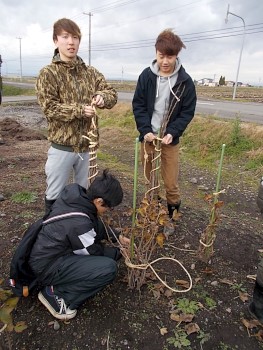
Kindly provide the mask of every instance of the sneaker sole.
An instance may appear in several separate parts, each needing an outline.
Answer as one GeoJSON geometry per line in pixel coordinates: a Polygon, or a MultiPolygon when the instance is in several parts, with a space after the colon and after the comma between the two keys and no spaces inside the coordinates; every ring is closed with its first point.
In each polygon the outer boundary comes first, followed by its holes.
{"type": "Polygon", "coordinates": [[[38,293],[38,298],[40,301],[48,310],[54,317],[61,320],[66,321],[75,317],[77,313],[77,309],[76,311],[69,315],[61,314],[57,313],[45,298],[42,293],[38,293]]]}

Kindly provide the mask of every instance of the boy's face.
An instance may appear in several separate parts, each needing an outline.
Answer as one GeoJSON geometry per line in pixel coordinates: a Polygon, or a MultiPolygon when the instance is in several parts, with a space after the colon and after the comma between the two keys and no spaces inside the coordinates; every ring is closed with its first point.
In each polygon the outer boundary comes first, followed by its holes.
{"type": "Polygon", "coordinates": [[[106,206],[102,198],[95,198],[93,202],[96,207],[97,211],[99,216],[103,215],[106,211],[113,209],[106,206]]]}
{"type": "Polygon", "coordinates": [[[167,76],[173,73],[174,69],[175,69],[177,56],[175,55],[169,55],[163,54],[159,51],[157,49],[156,54],[157,64],[158,64],[160,71],[160,75],[167,76]]]}
{"type": "Polygon", "coordinates": [[[79,37],[76,35],[71,34],[65,31],[62,31],[60,35],[58,35],[56,40],[54,42],[59,51],[61,59],[61,60],[66,61],[70,61],[75,60],[78,52],[80,41],[79,37]]]}

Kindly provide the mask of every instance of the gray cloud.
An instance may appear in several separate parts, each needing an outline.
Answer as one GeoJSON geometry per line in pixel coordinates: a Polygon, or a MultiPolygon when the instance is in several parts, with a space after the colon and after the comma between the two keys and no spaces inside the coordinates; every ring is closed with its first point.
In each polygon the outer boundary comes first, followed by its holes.
{"type": "Polygon", "coordinates": [[[96,0],[85,1],[81,0],[31,1],[0,0],[1,15],[0,30],[1,53],[5,62],[2,68],[2,73],[17,74],[19,70],[19,57],[17,37],[22,37],[23,71],[25,75],[36,75],[42,66],[49,63],[53,53],[52,32],[53,23],[59,18],[66,17],[73,19],[81,28],[83,35],[79,54],[88,63],[89,16],[82,13],[92,11],[91,24],[91,34],[92,48],[91,63],[105,74],[106,78],[115,78],[120,77],[123,69],[125,79],[136,79],[141,70],[151,62],[155,55],[154,42],[157,35],[165,28],[173,28],[183,39],[186,43],[187,49],[180,54],[186,69],[195,79],[225,75],[227,80],[234,80],[242,41],[242,35],[234,36],[236,30],[242,33],[242,20],[229,14],[229,21],[225,25],[225,19],[228,2],[230,4],[230,11],[244,18],[248,33],[255,32],[246,35],[240,69],[239,76],[240,81],[255,83],[263,80],[263,71],[262,67],[263,53],[262,43],[263,31],[263,2],[256,0],[187,0],[183,2],[178,0],[153,1],[151,0],[125,1],[126,5],[121,7],[122,0],[117,1],[107,0],[100,2],[96,0]],[[218,38],[211,38],[212,34],[218,38]],[[108,10],[108,5],[113,8],[108,10]],[[107,10],[100,12],[103,8],[107,10]]]}

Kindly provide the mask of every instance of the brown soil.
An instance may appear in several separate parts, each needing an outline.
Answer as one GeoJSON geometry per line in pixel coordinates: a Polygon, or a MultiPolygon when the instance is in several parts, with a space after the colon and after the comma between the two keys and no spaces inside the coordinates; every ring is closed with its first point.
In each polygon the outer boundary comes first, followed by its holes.
{"type": "MultiPolygon", "coordinates": [[[[127,268],[122,260],[120,264],[119,273],[115,282],[105,290],[86,302],[80,309],[76,318],[69,322],[59,322],[60,329],[54,330],[54,319],[40,303],[35,295],[21,299],[13,315],[14,323],[25,321],[28,328],[20,334],[13,332],[7,335],[5,331],[0,334],[0,349],[43,349],[140,350],[168,350],[177,348],[188,349],[256,350],[262,348],[262,328],[258,325],[251,329],[246,328],[242,319],[251,320],[247,312],[247,306],[253,290],[254,281],[247,275],[255,275],[259,256],[258,248],[261,248],[262,220],[255,203],[256,192],[243,184],[242,175],[234,176],[232,183],[224,183],[224,171],[221,187],[227,189],[226,194],[222,195],[224,205],[221,211],[221,220],[218,226],[213,256],[208,265],[198,260],[196,252],[201,234],[209,222],[210,207],[204,200],[205,193],[212,193],[215,181],[215,175],[187,163],[182,157],[180,181],[182,193],[182,215],[176,226],[176,233],[168,238],[163,249],[157,251],[156,256],[170,256],[180,261],[190,274],[193,281],[193,287],[188,293],[171,293],[153,277],[138,292],[127,288],[127,268]],[[187,335],[192,345],[179,347],[175,342],[177,336],[182,341],[182,333],[189,322],[179,322],[171,319],[171,315],[182,303],[183,298],[197,306],[192,323],[197,324],[201,331],[187,335]],[[168,333],[160,334],[165,328],[168,333]]],[[[10,259],[26,227],[43,214],[45,183],[44,167],[48,143],[40,130],[45,128],[46,123],[37,106],[33,105],[0,108],[0,192],[5,198],[0,204],[0,254],[1,278],[6,280],[8,276],[10,259]],[[21,191],[35,192],[38,201],[28,204],[14,203],[10,196],[21,191]]],[[[122,225],[130,225],[131,219],[124,214],[132,205],[133,181],[133,143],[111,130],[110,138],[108,129],[100,132],[101,150],[117,157],[119,162],[112,165],[114,173],[118,175],[125,192],[124,201],[116,211],[120,215],[122,225]],[[115,139],[119,142],[108,144],[115,139]]],[[[175,280],[189,280],[178,264],[165,262],[156,266],[157,270],[173,287],[175,280]]],[[[107,160],[99,160],[99,169],[109,166],[107,160]]],[[[143,184],[140,178],[138,198],[142,196],[143,184]]]]}

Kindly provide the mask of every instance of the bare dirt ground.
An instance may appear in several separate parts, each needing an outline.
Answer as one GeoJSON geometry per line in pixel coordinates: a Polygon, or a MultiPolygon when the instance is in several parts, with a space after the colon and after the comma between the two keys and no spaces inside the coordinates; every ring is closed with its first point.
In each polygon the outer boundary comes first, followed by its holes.
{"type": "MultiPolygon", "coordinates": [[[[173,257],[180,261],[190,274],[193,281],[193,287],[188,293],[172,293],[149,274],[150,279],[140,292],[128,289],[127,282],[127,268],[122,260],[120,264],[119,273],[115,282],[101,293],[86,302],[79,311],[77,317],[69,322],[59,322],[54,324],[54,319],[38,301],[36,295],[21,299],[13,315],[14,323],[25,321],[28,328],[21,333],[0,333],[0,349],[36,350],[58,349],[123,350],[169,350],[173,349],[228,350],[232,349],[247,350],[255,350],[262,349],[263,329],[258,323],[251,323],[251,318],[247,312],[247,306],[253,290],[254,281],[247,276],[256,274],[256,268],[260,254],[258,250],[262,248],[262,219],[255,204],[256,192],[245,184],[240,173],[234,174],[231,183],[224,183],[224,173],[229,169],[223,169],[221,188],[226,188],[226,194],[222,195],[224,205],[221,211],[221,220],[218,225],[214,254],[209,264],[205,264],[198,259],[196,252],[201,234],[209,222],[210,207],[204,200],[205,193],[213,193],[216,175],[197,168],[185,161],[182,153],[180,181],[182,193],[182,215],[176,226],[176,232],[155,255],[173,257]],[[193,320],[186,319],[182,316],[189,313],[194,315],[193,320]]],[[[22,106],[12,106],[0,107],[0,193],[5,198],[0,203],[0,280],[8,278],[10,259],[27,226],[43,214],[45,183],[44,166],[49,145],[43,134],[46,124],[37,104],[22,106]],[[37,201],[27,204],[16,203],[11,200],[12,195],[22,191],[29,191],[35,193],[37,201]]],[[[131,218],[124,215],[132,205],[133,177],[133,143],[121,135],[119,130],[102,129],[100,133],[101,151],[117,158],[113,171],[119,177],[125,192],[124,201],[116,211],[120,216],[122,225],[131,225],[131,218]]],[[[179,279],[188,281],[187,277],[177,263],[158,264],[157,269],[171,283],[179,279]]],[[[99,160],[99,169],[109,166],[109,159],[99,160]]],[[[139,184],[138,198],[143,194],[142,180],[139,184]]]]}

